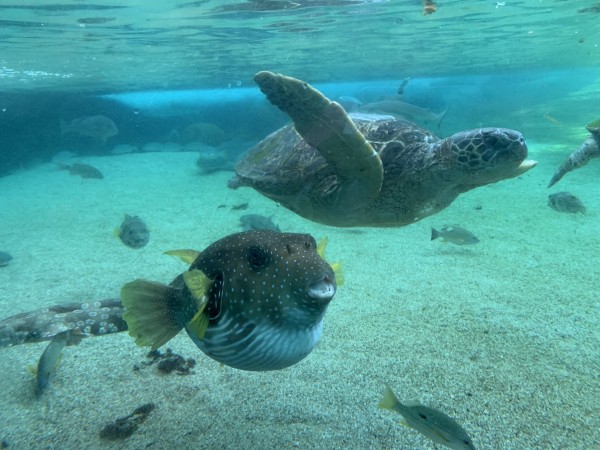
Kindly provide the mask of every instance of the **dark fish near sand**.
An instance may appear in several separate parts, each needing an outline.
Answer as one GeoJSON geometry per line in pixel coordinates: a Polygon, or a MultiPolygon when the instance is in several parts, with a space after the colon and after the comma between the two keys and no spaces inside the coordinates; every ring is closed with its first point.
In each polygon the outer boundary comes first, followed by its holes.
{"type": "Polygon", "coordinates": [[[431,230],[431,239],[432,241],[439,238],[444,242],[448,242],[457,245],[473,245],[480,242],[478,238],[471,232],[461,227],[455,226],[445,226],[439,231],[432,227],[431,230]]]}
{"type": "Polygon", "coordinates": [[[79,176],[85,179],[103,179],[104,177],[102,173],[96,168],[92,166],[85,164],[77,163],[69,165],[59,164],[59,170],[68,170],[69,174],[75,176],[79,176]]]}
{"type": "Polygon", "coordinates": [[[548,196],[548,206],[549,206],[556,211],[560,212],[569,213],[581,213],[585,215],[587,211],[584,205],[577,197],[570,193],[566,192],[558,192],[548,196]]]}
{"type": "Polygon", "coordinates": [[[7,266],[9,263],[13,258],[9,253],[4,252],[0,251],[0,267],[7,266]]]}
{"type": "MultiPolygon", "coordinates": [[[[264,230],[255,230],[230,235],[212,244],[199,254],[188,270],[179,276],[169,285],[138,279],[122,287],[121,296],[125,310],[123,317],[138,345],[148,345],[155,349],[165,344],[184,328],[195,343],[207,356],[226,365],[243,370],[261,371],[282,369],[300,361],[310,353],[321,337],[324,314],[336,291],[336,279],[333,269],[323,258],[312,235],[284,233],[264,230]]],[[[183,260],[189,260],[189,251],[185,251],[183,260]]]]}
{"type": "Polygon", "coordinates": [[[149,242],[150,234],[146,224],[137,216],[131,216],[126,214],[124,220],[117,231],[117,234],[120,239],[126,246],[136,249],[142,248],[149,242]]]}
{"type": "Polygon", "coordinates": [[[453,419],[444,413],[434,409],[417,404],[402,404],[398,399],[390,388],[386,385],[386,391],[383,398],[379,403],[379,407],[400,413],[402,417],[401,424],[414,429],[433,441],[452,449],[459,450],[474,450],[475,448],[470,437],[464,429],[453,419]]]}
{"type": "Polygon", "coordinates": [[[244,231],[257,230],[269,230],[281,232],[280,228],[273,222],[271,218],[262,215],[254,214],[241,215],[240,219],[241,225],[244,231]]]}
{"type": "Polygon", "coordinates": [[[114,122],[109,118],[103,115],[96,115],[90,116],[76,118],[68,123],[63,120],[60,120],[61,134],[75,134],[99,139],[104,141],[110,137],[117,135],[119,131],[114,122]]]}

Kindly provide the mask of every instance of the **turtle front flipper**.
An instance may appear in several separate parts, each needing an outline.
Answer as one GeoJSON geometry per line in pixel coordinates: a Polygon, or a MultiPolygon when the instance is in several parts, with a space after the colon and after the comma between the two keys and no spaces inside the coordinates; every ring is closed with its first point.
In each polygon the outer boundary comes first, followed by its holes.
{"type": "Polygon", "coordinates": [[[569,155],[569,156],[557,169],[548,185],[548,188],[553,186],[555,184],[567,173],[583,166],[589,162],[592,158],[600,157],[600,119],[586,126],[586,128],[591,134],[583,143],[579,148],[569,155]]]}
{"type": "Polygon", "coordinates": [[[270,72],[263,71],[256,74],[254,79],[270,102],[291,118],[297,131],[307,143],[316,148],[334,169],[339,183],[331,203],[338,211],[359,208],[370,202],[379,195],[383,179],[383,166],[378,154],[357,128],[340,104],[331,101],[320,92],[301,80],[270,72]]]}

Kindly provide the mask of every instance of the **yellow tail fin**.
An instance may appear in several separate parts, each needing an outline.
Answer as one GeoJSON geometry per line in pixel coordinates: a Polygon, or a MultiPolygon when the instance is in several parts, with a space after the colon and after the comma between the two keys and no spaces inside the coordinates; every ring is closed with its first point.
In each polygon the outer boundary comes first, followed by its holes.
{"type": "Polygon", "coordinates": [[[181,306],[181,295],[180,291],[172,287],[155,282],[138,279],[123,286],[121,290],[121,301],[125,308],[123,318],[128,325],[129,335],[133,337],[137,345],[144,346],[152,346],[152,350],[156,350],[176,335],[184,327],[176,319],[177,308],[181,306]]]}
{"type": "Polygon", "coordinates": [[[386,385],[386,390],[382,399],[379,403],[379,407],[390,410],[394,410],[394,406],[398,403],[398,399],[397,398],[389,386],[386,385]]]}

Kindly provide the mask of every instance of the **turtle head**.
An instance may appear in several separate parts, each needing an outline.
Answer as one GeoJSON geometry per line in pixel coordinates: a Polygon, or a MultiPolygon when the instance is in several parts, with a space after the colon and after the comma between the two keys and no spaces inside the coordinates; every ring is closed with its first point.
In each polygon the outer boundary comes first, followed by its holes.
{"type": "Polygon", "coordinates": [[[528,151],[525,141],[521,133],[513,130],[500,128],[481,128],[457,133],[440,142],[443,164],[454,173],[457,173],[460,183],[464,183],[466,190],[505,179],[519,176],[535,166],[538,162],[526,159],[528,151]]]}

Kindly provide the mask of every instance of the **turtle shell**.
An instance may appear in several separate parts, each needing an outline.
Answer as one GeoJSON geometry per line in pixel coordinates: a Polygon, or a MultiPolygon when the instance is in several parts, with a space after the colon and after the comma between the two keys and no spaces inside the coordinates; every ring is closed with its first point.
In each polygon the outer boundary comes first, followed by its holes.
{"type": "MultiPolygon", "coordinates": [[[[305,142],[290,124],[268,136],[249,151],[245,157],[237,164],[235,169],[241,185],[249,186],[276,200],[303,193],[309,189],[314,196],[325,196],[335,188],[338,182],[334,169],[316,149],[305,142]]],[[[411,123],[391,117],[372,114],[350,115],[357,128],[371,144],[381,159],[384,167],[384,185],[405,172],[413,172],[422,168],[427,158],[423,159],[423,152],[427,152],[428,145],[437,142],[439,138],[411,123]]]]}

